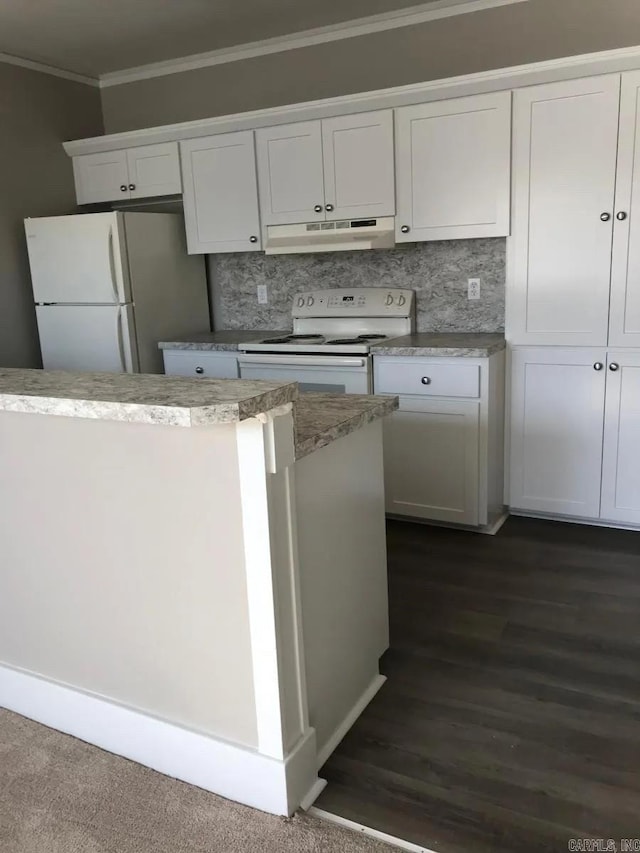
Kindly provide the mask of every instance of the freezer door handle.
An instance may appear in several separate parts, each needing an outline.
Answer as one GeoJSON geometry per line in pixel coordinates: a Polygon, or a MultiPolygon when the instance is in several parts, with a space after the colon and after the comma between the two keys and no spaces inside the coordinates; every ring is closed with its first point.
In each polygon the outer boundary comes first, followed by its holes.
{"type": "Polygon", "coordinates": [[[108,238],[109,242],[109,249],[108,253],[109,257],[109,263],[110,277],[114,301],[116,303],[120,302],[116,278],[116,273],[114,251],[114,243],[113,226],[110,226],[108,238]]]}
{"type": "Polygon", "coordinates": [[[123,307],[119,307],[116,316],[116,330],[118,351],[122,372],[128,372],[125,357],[124,339],[123,335],[122,320],[123,307]]]}

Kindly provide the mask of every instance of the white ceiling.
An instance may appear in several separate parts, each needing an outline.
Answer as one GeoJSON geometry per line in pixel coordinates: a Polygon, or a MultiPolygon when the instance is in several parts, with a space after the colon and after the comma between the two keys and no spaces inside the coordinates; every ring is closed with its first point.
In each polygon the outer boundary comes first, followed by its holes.
{"type": "Polygon", "coordinates": [[[425,0],[0,0],[0,52],[93,77],[106,73],[159,61],[164,61],[359,18],[425,4],[425,0]]]}

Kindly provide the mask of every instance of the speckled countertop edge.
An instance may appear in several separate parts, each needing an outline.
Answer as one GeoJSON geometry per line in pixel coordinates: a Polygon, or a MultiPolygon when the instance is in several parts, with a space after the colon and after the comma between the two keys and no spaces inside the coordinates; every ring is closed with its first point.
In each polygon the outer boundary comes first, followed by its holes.
{"type": "Polygon", "coordinates": [[[296,461],[357,430],[378,419],[388,415],[398,408],[398,398],[394,396],[352,395],[340,395],[305,393],[300,395],[294,406],[296,461]]]}
{"type": "Polygon", "coordinates": [[[298,395],[298,384],[245,380],[192,379],[158,375],[96,373],[79,373],[5,368],[0,370],[0,410],[14,412],[188,427],[237,422],[294,401],[298,395]]]}
{"type": "Polygon", "coordinates": [[[221,330],[221,331],[197,334],[173,341],[162,341],[158,343],[158,349],[165,350],[202,351],[237,352],[240,343],[258,341],[268,337],[278,337],[291,334],[291,330],[287,331],[269,330],[221,330]]]}

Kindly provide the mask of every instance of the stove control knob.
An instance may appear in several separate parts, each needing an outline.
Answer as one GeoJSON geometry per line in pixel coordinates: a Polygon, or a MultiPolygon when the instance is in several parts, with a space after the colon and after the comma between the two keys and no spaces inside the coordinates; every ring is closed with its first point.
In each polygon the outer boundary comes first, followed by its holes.
{"type": "Polygon", "coordinates": [[[385,301],[386,306],[390,306],[392,305],[394,300],[392,294],[388,294],[385,301]]]}
{"type": "Polygon", "coordinates": [[[405,299],[404,295],[400,295],[398,299],[398,304],[399,306],[403,306],[406,302],[406,297],[405,299]]]}
{"type": "Polygon", "coordinates": [[[313,305],[315,301],[313,296],[309,296],[307,299],[307,304],[308,306],[312,306],[313,305]]]}
{"type": "Polygon", "coordinates": [[[299,297],[297,301],[298,308],[304,306],[305,302],[305,300],[303,297],[299,297]]]}

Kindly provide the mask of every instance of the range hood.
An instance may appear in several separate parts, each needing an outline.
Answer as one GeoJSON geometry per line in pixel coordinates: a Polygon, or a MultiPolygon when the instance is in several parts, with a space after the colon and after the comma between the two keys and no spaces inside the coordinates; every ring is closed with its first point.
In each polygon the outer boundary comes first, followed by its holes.
{"type": "Polygon", "coordinates": [[[395,245],[395,221],[393,217],[379,217],[375,218],[337,220],[333,221],[271,226],[267,227],[265,251],[268,255],[390,248],[395,245]]]}

